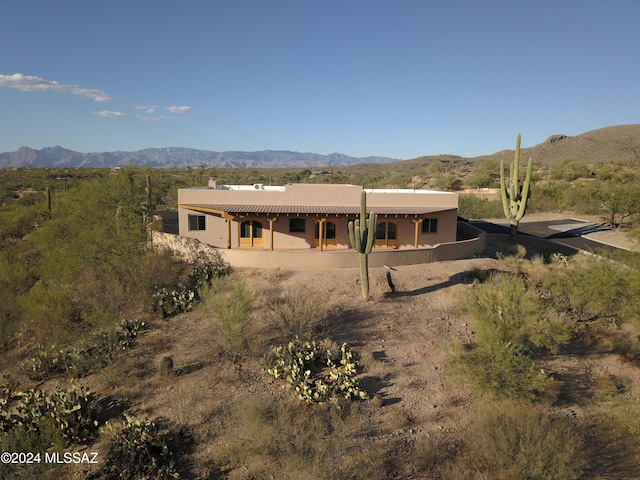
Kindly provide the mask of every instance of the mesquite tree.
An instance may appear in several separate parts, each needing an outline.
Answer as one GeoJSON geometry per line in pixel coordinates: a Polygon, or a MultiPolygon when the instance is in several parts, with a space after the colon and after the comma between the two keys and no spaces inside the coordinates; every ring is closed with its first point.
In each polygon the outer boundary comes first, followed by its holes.
{"type": "Polygon", "coordinates": [[[504,213],[505,217],[510,221],[510,228],[511,236],[515,243],[517,239],[518,225],[525,214],[530,196],[530,187],[532,168],[532,160],[529,159],[524,180],[520,181],[519,168],[520,146],[521,137],[518,133],[514,160],[510,166],[508,183],[505,177],[505,172],[504,161],[501,161],[500,167],[501,195],[504,213]]]}
{"type": "Polygon", "coordinates": [[[372,250],[375,239],[377,218],[377,214],[371,212],[367,220],[366,213],[366,193],[363,189],[361,196],[360,218],[348,223],[348,227],[350,239],[353,248],[359,252],[360,280],[361,280],[362,296],[365,300],[369,297],[368,257],[368,255],[372,250]]]}

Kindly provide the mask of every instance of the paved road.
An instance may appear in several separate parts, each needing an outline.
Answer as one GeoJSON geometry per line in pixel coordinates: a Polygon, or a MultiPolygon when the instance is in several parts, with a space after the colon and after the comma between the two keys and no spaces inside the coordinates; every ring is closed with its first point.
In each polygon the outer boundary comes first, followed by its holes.
{"type": "MultiPolygon", "coordinates": [[[[571,219],[520,223],[519,228],[519,234],[532,236],[548,240],[574,249],[592,252],[599,250],[615,251],[620,249],[585,238],[584,235],[598,231],[608,230],[607,228],[597,224],[571,219]]],[[[510,234],[509,223],[492,223],[484,221],[471,221],[470,223],[488,233],[506,234],[510,234]]]]}

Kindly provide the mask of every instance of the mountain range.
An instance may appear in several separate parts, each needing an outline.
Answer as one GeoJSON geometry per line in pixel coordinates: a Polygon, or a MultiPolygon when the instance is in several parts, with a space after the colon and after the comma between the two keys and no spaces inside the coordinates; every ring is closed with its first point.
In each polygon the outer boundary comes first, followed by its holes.
{"type": "MultiPolygon", "coordinates": [[[[206,167],[211,168],[303,168],[393,163],[412,165],[417,162],[421,164],[448,158],[460,160],[465,158],[452,155],[440,155],[404,161],[387,157],[376,156],[357,158],[337,153],[326,155],[311,153],[266,150],[253,152],[233,151],[222,152],[173,147],[165,148],[152,148],[131,152],[120,151],[96,153],[83,153],[65,149],[59,145],[38,150],[23,146],[16,151],[0,154],[0,169],[29,167],[34,168],[106,168],[130,165],[146,165],[152,168],[206,167]]],[[[640,162],[640,124],[630,124],[602,128],[571,137],[560,134],[553,134],[544,142],[533,147],[521,149],[521,156],[526,159],[530,157],[537,161],[555,163],[567,160],[580,160],[590,163],[614,160],[628,160],[640,162]]],[[[473,161],[488,158],[510,161],[514,150],[504,150],[490,155],[475,157],[473,161]]]]}
{"type": "Polygon", "coordinates": [[[83,153],[65,149],[59,145],[38,150],[27,147],[22,147],[16,151],[0,154],[0,168],[73,168],[77,167],[90,168],[105,168],[129,165],[146,165],[152,168],[206,167],[211,168],[301,168],[323,166],[346,166],[355,164],[382,163],[397,162],[397,159],[376,156],[372,157],[356,158],[337,153],[327,155],[286,151],[276,151],[268,150],[252,152],[234,151],[221,152],[174,147],[164,148],[152,148],[131,152],[121,151],[94,153],[83,153]]]}

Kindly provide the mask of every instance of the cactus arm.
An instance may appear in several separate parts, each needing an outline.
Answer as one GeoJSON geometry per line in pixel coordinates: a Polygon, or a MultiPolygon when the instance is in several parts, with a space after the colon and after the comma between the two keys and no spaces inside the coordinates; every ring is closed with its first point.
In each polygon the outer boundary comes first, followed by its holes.
{"type": "Polygon", "coordinates": [[[524,215],[528,202],[530,195],[530,183],[532,171],[532,162],[530,158],[527,167],[526,176],[523,184],[521,201],[519,207],[518,212],[516,216],[516,220],[520,221],[524,215]]]}
{"type": "Polygon", "coordinates": [[[376,233],[377,218],[377,214],[371,212],[369,218],[369,223],[367,231],[367,243],[365,249],[365,253],[369,254],[372,250],[375,241],[376,233]]]}
{"type": "Polygon", "coordinates": [[[348,230],[350,242],[354,248],[355,250],[356,240],[354,222],[349,221],[351,222],[348,222],[348,230]]]}
{"type": "Polygon", "coordinates": [[[506,218],[510,217],[509,203],[508,198],[508,192],[505,180],[505,174],[504,161],[501,161],[500,168],[501,193],[502,204],[503,206],[503,211],[506,218]]]}
{"type": "Polygon", "coordinates": [[[517,136],[516,143],[516,147],[514,155],[513,170],[511,173],[515,172],[516,176],[511,178],[517,186],[518,180],[519,166],[520,152],[521,136],[519,133],[517,136]]]}

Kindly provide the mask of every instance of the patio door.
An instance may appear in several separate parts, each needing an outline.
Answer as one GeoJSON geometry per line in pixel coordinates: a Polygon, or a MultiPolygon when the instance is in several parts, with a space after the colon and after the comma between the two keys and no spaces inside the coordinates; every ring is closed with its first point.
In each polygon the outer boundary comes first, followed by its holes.
{"type": "Polygon", "coordinates": [[[333,246],[337,246],[336,228],[336,224],[332,222],[328,221],[322,221],[315,224],[314,239],[314,246],[317,247],[320,245],[320,227],[322,226],[322,247],[333,246]]]}
{"type": "Polygon", "coordinates": [[[376,235],[375,246],[385,248],[399,248],[399,242],[397,229],[397,225],[392,222],[382,222],[377,224],[376,231],[376,235]]]}
{"type": "Polygon", "coordinates": [[[261,222],[253,220],[250,220],[240,223],[240,247],[251,248],[263,248],[263,228],[261,222]]]}

